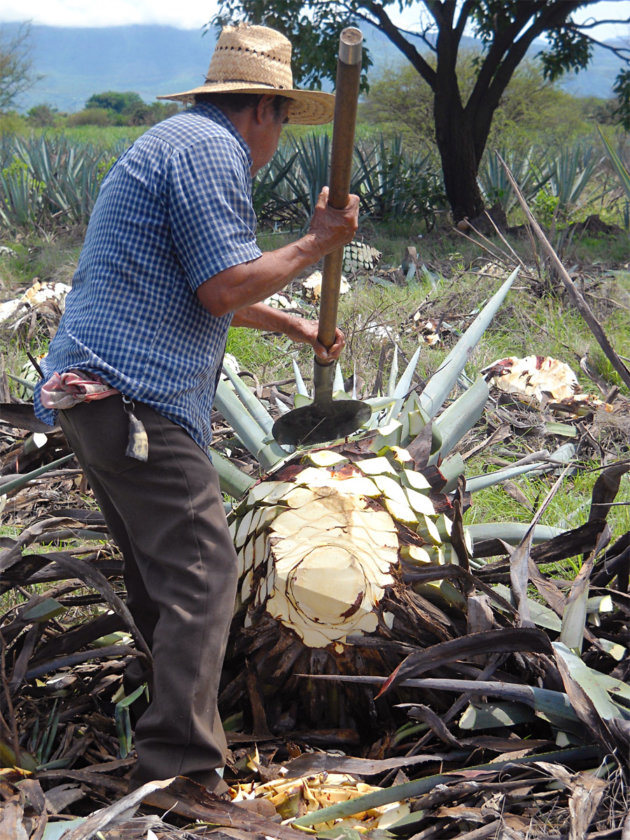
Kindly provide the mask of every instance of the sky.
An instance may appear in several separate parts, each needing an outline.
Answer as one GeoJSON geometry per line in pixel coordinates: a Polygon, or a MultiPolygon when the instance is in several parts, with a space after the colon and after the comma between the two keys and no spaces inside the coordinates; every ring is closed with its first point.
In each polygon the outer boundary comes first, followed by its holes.
{"type": "MultiPolygon", "coordinates": [[[[125,0],[53,0],[0,0],[0,23],[27,20],[34,24],[77,27],[92,27],[137,24],[164,24],[186,29],[201,29],[212,17],[218,4],[212,0],[125,0]]],[[[582,12],[582,17],[630,19],[630,0],[604,0],[582,12]]],[[[598,27],[597,38],[630,37],[630,26],[598,27]]],[[[411,28],[412,20],[407,16],[402,23],[411,28]]]]}

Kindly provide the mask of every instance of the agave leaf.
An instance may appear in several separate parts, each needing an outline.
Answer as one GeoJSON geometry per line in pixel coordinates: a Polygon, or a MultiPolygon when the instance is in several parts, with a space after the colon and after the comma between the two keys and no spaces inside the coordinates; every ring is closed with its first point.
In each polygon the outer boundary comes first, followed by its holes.
{"type": "Polygon", "coordinates": [[[597,129],[611,162],[613,165],[628,199],[630,200],[630,173],[623,163],[617,152],[603,133],[598,125],[597,129]]]}
{"type": "Polygon", "coordinates": [[[218,409],[232,427],[244,446],[254,455],[265,470],[269,470],[280,461],[287,456],[287,451],[274,442],[268,444],[265,442],[266,434],[260,425],[246,409],[235,393],[225,380],[219,380],[215,397],[215,403],[218,409]]]}
{"type": "Polygon", "coordinates": [[[587,614],[587,604],[589,592],[589,580],[593,565],[593,557],[583,564],[572,585],[562,616],[562,626],[559,641],[577,654],[581,653],[587,614]]]}
{"type": "Polygon", "coordinates": [[[40,476],[63,465],[73,458],[75,454],[72,453],[27,473],[12,478],[7,481],[3,481],[0,485],[0,497],[7,494],[12,491],[20,489],[31,481],[40,476]]]}
{"type": "Polygon", "coordinates": [[[469,388],[456,400],[435,420],[433,428],[439,432],[441,439],[441,444],[438,451],[433,453],[428,461],[429,465],[437,463],[438,459],[444,458],[475,424],[482,414],[489,395],[489,389],[486,380],[480,377],[473,386],[469,388]]]}
{"type": "MultiPolygon", "coordinates": [[[[477,523],[466,526],[466,527],[474,542],[483,540],[498,539],[513,545],[521,542],[529,528],[528,523],[477,523]]],[[[537,525],[533,532],[533,544],[540,543],[565,533],[563,529],[556,528],[549,526],[537,525]]]]}
{"type": "Polygon", "coordinates": [[[387,418],[390,419],[397,417],[402,407],[404,399],[410,391],[414,373],[422,348],[418,347],[405,369],[394,389],[392,395],[394,401],[388,413],[387,418]]]}
{"type": "Polygon", "coordinates": [[[465,473],[465,465],[461,455],[456,453],[443,460],[439,467],[440,472],[446,480],[446,483],[442,490],[447,493],[455,489],[459,477],[465,473]]]}
{"type": "MultiPolygon", "coordinates": [[[[444,785],[455,782],[459,776],[456,770],[451,773],[442,773],[419,779],[369,793],[349,801],[333,805],[315,812],[310,812],[294,821],[292,825],[302,827],[308,827],[350,816],[391,803],[418,796],[431,790],[437,785],[444,785]]],[[[571,765],[571,761],[594,759],[600,754],[596,747],[588,746],[555,751],[546,753],[491,762],[466,768],[466,772],[482,770],[499,771],[510,764],[530,764],[541,760],[571,765]]]]}
{"type": "Polygon", "coordinates": [[[215,449],[211,448],[212,461],[219,477],[220,487],[223,492],[235,499],[240,499],[251,487],[255,483],[255,479],[243,472],[237,467],[227,458],[215,449]]]}
{"type": "Polygon", "coordinates": [[[390,372],[387,394],[393,398],[396,388],[396,381],[398,374],[398,347],[395,343],[390,372]]]}
{"type": "Polygon", "coordinates": [[[266,434],[270,434],[273,424],[273,419],[269,413],[247,385],[243,381],[228,363],[223,362],[223,371],[230,381],[243,404],[258,423],[266,434]]]}
{"type": "MultiPolygon", "coordinates": [[[[546,466],[545,462],[536,461],[518,466],[508,467],[481,475],[467,478],[466,489],[471,492],[475,492],[527,473],[538,470],[542,467],[546,466]]],[[[548,469],[552,468],[548,466],[548,469]]]]}
{"type": "Polygon", "coordinates": [[[347,399],[349,397],[345,392],[343,376],[342,372],[341,367],[338,363],[334,363],[335,365],[333,384],[333,392],[343,393],[347,399]]]}
{"type": "Polygon", "coordinates": [[[443,362],[439,369],[430,379],[420,397],[421,406],[430,419],[436,416],[448,396],[469,359],[470,354],[491,322],[517,276],[519,271],[518,266],[485,306],[443,362]]]}
{"type": "MultiPolygon", "coordinates": [[[[554,632],[560,632],[562,624],[560,619],[557,614],[544,605],[538,602],[528,598],[527,603],[532,621],[538,626],[554,632]]],[[[512,601],[511,590],[506,586],[502,584],[496,584],[491,589],[510,603],[512,601]]]]}
{"type": "Polygon", "coordinates": [[[570,676],[580,687],[588,697],[599,715],[605,720],[623,716],[618,705],[612,702],[607,693],[608,682],[602,679],[603,675],[587,666],[581,659],[562,642],[553,642],[552,646],[557,659],[564,662],[570,676]]]}
{"type": "Polygon", "coordinates": [[[296,384],[297,394],[308,397],[309,395],[300,370],[298,365],[294,358],[292,361],[293,368],[296,384]]]}
{"type": "Polygon", "coordinates": [[[534,714],[528,707],[520,704],[495,702],[491,703],[470,704],[462,714],[458,723],[459,727],[464,730],[474,730],[513,726],[524,722],[531,723],[534,718],[534,714]]]}

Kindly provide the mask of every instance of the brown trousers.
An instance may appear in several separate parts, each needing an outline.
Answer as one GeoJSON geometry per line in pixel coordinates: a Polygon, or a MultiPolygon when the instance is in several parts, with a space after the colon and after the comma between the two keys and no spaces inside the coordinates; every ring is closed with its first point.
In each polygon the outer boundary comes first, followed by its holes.
{"type": "Polygon", "coordinates": [[[183,774],[219,793],[227,788],[215,770],[224,766],[226,743],[217,708],[217,692],[235,598],[237,568],[235,551],[228,530],[216,473],[207,457],[183,428],[163,417],[148,406],[136,403],[135,413],[147,430],[150,453],[146,464],[126,456],[128,419],[119,395],[100,401],[84,403],[59,414],[60,423],[86,474],[110,530],[124,557],[124,574],[129,608],[153,655],[150,704],[135,725],[135,742],[138,760],[131,779],[137,784],[183,774]]]}

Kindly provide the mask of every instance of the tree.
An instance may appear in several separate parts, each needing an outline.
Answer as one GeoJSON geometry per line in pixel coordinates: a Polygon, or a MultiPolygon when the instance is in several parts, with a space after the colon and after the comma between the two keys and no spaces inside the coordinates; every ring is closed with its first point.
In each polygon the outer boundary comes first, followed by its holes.
{"type": "MultiPolygon", "coordinates": [[[[595,45],[600,43],[593,33],[596,22],[591,20],[578,25],[573,18],[574,11],[595,5],[598,0],[379,0],[344,0],[337,2],[321,0],[222,0],[216,22],[221,24],[242,19],[271,26],[285,33],[294,43],[296,78],[301,83],[320,84],[323,78],[334,79],[335,53],[331,48],[343,26],[369,24],[378,28],[402,53],[431,90],[436,141],[441,159],[445,188],[455,221],[479,216],[485,209],[477,181],[477,172],[487,141],[495,112],[515,71],[536,39],[547,38],[547,45],[539,54],[545,77],[552,81],[570,71],[578,71],[588,66],[595,45]],[[472,88],[468,94],[462,88],[458,74],[458,58],[464,33],[470,30],[479,38],[482,47],[472,88]],[[415,9],[425,15],[420,34],[415,36],[394,23],[392,13],[415,9]],[[433,63],[422,53],[421,48],[434,54],[433,63]]],[[[619,100],[618,117],[630,127],[630,70],[623,70],[615,87],[619,100]]],[[[630,49],[604,44],[624,61],[630,65],[630,49]]]]}
{"type": "Polygon", "coordinates": [[[9,35],[0,31],[0,111],[5,110],[10,106],[18,95],[32,85],[36,78],[32,74],[30,54],[30,28],[28,24],[22,24],[17,29],[14,35],[9,35]]]}
{"type": "Polygon", "coordinates": [[[86,109],[93,108],[104,108],[115,112],[121,114],[132,112],[135,108],[144,104],[141,98],[137,93],[133,92],[106,91],[94,94],[88,99],[85,105],[86,109]]]}
{"type": "Polygon", "coordinates": [[[57,109],[45,103],[43,103],[28,109],[27,117],[30,124],[39,127],[49,127],[54,125],[58,114],[57,109]]]}
{"type": "MultiPolygon", "coordinates": [[[[610,121],[604,118],[605,101],[573,97],[543,77],[542,69],[539,62],[527,58],[517,69],[495,112],[487,143],[487,152],[492,153],[497,149],[527,152],[534,144],[543,145],[547,148],[566,145],[568,138],[589,133],[593,122],[610,121]]],[[[375,81],[370,84],[369,93],[360,107],[360,119],[377,128],[387,135],[403,134],[406,147],[434,153],[436,150],[431,91],[411,65],[403,63],[394,69],[388,69],[375,81]]],[[[469,95],[474,84],[479,57],[478,51],[468,50],[460,53],[458,67],[460,86],[465,96],[469,95]]]]}

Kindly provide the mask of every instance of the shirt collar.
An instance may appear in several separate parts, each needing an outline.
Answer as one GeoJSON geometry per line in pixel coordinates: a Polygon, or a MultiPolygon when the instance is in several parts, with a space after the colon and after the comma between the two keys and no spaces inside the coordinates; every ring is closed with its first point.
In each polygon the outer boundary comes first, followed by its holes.
{"type": "Polygon", "coordinates": [[[225,114],[217,107],[211,103],[201,102],[191,106],[190,111],[204,115],[225,128],[232,134],[242,147],[247,156],[249,166],[252,166],[252,159],[249,147],[238,130],[225,114]]]}

